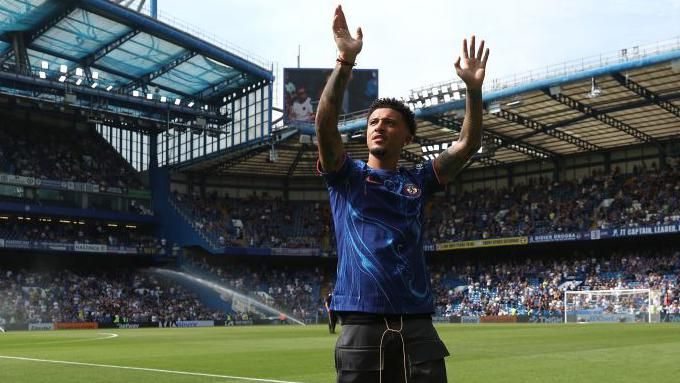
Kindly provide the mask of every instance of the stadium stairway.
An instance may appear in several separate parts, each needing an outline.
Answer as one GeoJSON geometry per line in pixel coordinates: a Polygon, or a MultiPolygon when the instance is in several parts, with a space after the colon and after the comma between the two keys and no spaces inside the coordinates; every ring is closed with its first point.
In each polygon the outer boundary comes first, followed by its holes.
{"type": "Polygon", "coordinates": [[[217,244],[212,241],[198,228],[194,225],[188,215],[182,212],[181,208],[174,203],[170,194],[169,186],[170,180],[168,169],[155,167],[153,162],[150,169],[150,178],[152,194],[153,208],[154,212],[160,223],[158,233],[159,237],[164,238],[170,243],[175,243],[181,247],[190,247],[197,246],[202,248],[209,252],[214,253],[218,252],[220,248],[217,244]]]}

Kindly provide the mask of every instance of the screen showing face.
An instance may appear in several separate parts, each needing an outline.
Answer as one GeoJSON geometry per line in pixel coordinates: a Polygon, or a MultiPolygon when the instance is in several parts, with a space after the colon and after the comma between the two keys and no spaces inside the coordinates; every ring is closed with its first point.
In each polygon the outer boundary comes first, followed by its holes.
{"type": "MultiPolygon", "coordinates": [[[[322,91],[333,69],[284,68],[284,123],[299,122],[313,122],[322,91]]],[[[372,102],[378,98],[378,69],[366,69],[358,70],[354,69],[342,102],[341,115],[353,113],[368,109],[372,102]]]]}

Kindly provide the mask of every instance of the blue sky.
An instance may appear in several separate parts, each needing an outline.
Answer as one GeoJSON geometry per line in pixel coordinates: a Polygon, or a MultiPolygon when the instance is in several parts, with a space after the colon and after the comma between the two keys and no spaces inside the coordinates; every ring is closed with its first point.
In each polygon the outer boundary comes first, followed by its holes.
{"type": "MultiPolygon", "coordinates": [[[[358,59],[359,68],[379,68],[381,96],[406,96],[411,89],[455,78],[453,63],[460,53],[462,39],[473,33],[486,40],[491,50],[486,80],[503,77],[568,61],[617,51],[622,48],[680,38],[680,0],[598,0],[464,1],[453,0],[387,1],[349,0],[342,2],[351,30],[360,25],[364,32],[364,48],[358,59]]],[[[279,68],[297,66],[297,49],[301,45],[301,67],[333,67],[336,53],[330,27],[336,1],[322,0],[193,0],[158,0],[161,11],[277,64],[279,68]]]]}

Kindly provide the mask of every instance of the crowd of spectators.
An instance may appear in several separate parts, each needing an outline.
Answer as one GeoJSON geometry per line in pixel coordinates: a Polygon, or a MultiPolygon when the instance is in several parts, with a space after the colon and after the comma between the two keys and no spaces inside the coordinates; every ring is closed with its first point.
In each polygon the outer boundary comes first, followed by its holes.
{"type": "Polygon", "coordinates": [[[143,248],[155,248],[162,245],[161,240],[153,235],[148,230],[134,225],[116,224],[107,224],[100,222],[80,221],[76,219],[72,220],[59,220],[55,218],[23,217],[8,216],[0,218],[0,238],[7,240],[34,241],[60,243],[95,244],[113,246],[125,246],[143,248]]]}
{"type": "MultiPolygon", "coordinates": [[[[426,207],[425,243],[429,245],[440,243],[480,239],[588,231],[594,229],[604,229],[675,223],[680,222],[680,168],[676,162],[661,169],[656,166],[635,168],[631,173],[624,174],[616,166],[610,173],[596,172],[579,180],[557,182],[541,179],[503,189],[483,189],[446,196],[436,196],[426,207]]],[[[328,201],[288,201],[258,197],[244,199],[220,198],[216,196],[184,195],[174,193],[174,199],[179,207],[189,215],[195,226],[210,234],[217,243],[233,246],[256,247],[315,247],[327,252],[334,252],[334,229],[328,201]]]]}
{"type": "Polygon", "coordinates": [[[135,170],[101,137],[95,131],[81,131],[71,128],[65,128],[54,126],[47,128],[35,126],[26,127],[10,124],[3,124],[0,134],[0,173],[53,180],[91,183],[106,187],[141,189],[142,184],[135,170]]]}
{"type": "Polygon", "coordinates": [[[203,197],[198,194],[186,195],[174,192],[173,197],[175,204],[187,214],[193,225],[208,235],[214,243],[221,246],[285,248],[317,248],[330,249],[333,235],[330,230],[330,211],[327,203],[322,202],[286,201],[276,198],[271,199],[255,197],[240,199],[226,197],[222,198],[213,193],[203,197]]]}
{"type": "Polygon", "coordinates": [[[539,259],[527,259],[494,264],[434,265],[432,282],[436,297],[437,314],[447,316],[522,315],[564,315],[564,290],[575,290],[649,289],[659,292],[658,309],[671,313],[680,313],[680,250],[672,248],[641,251],[635,250],[615,252],[608,256],[585,255],[577,254],[568,258],[551,260],[539,259]]]}
{"type": "Polygon", "coordinates": [[[226,313],[206,308],[201,302],[198,296],[177,284],[148,272],[131,270],[118,270],[106,272],[43,271],[9,270],[0,268],[0,316],[5,324],[51,322],[91,322],[96,321],[101,323],[150,322],[169,325],[179,320],[205,320],[226,319],[226,313]]]}
{"type": "MultiPolygon", "coordinates": [[[[435,316],[454,316],[528,315],[533,318],[562,317],[564,313],[564,293],[568,290],[650,289],[658,293],[653,303],[657,313],[680,314],[680,250],[668,247],[646,250],[618,250],[608,255],[576,253],[560,258],[527,258],[510,260],[496,263],[482,260],[467,263],[441,257],[429,259],[435,303],[435,316]]],[[[205,308],[197,296],[183,288],[147,272],[114,271],[98,273],[83,273],[64,271],[35,272],[0,270],[0,313],[5,322],[38,321],[87,321],[112,322],[118,316],[134,322],[170,322],[178,320],[247,320],[251,307],[243,308],[232,306],[235,312],[219,312],[205,308]]],[[[296,318],[312,323],[325,317],[323,298],[332,290],[335,272],[330,265],[283,265],[266,262],[243,261],[224,263],[218,259],[192,258],[186,265],[185,271],[211,279],[237,292],[255,299],[273,308],[268,312],[253,309],[253,313],[266,316],[282,311],[296,318]]],[[[644,301],[636,310],[647,311],[649,302],[644,301]]]]}
{"type": "MultiPolygon", "coordinates": [[[[548,257],[493,263],[481,261],[474,263],[451,262],[448,258],[428,258],[432,275],[431,279],[437,316],[528,315],[534,317],[563,316],[564,312],[564,290],[650,289],[659,293],[657,307],[659,311],[680,314],[680,250],[664,248],[644,251],[632,250],[615,252],[609,256],[577,253],[558,259],[548,257]]],[[[192,266],[211,275],[224,285],[274,307],[292,313],[294,317],[311,319],[323,317],[323,297],[332,290],[335,277],[335,270],[322,267],[276,267],[269,263],[213,265],[202,259],[192,261],[192,266]]]]}
{"type": "Polygon", "coordinates": [[[615,167],[611,173],[595,172],[591,175],[575,181],[555,182],[543,179],[505,189],[486,189],[462,193],[449,199],[438,197],[433,200],[426,237],[432,243],[504,237],[587,231],[593,229],[619,228],[674,223],[680,222],[680,168],[676,162],[660,170],[654,162],[651,167],[635,168],[631,173],[625,174],[615,167]]]}
{"type": "Polygon", "coordinates": [[[332,271],[321,266],[276,266],[266,262],[259,263],[245,262],[226,265],[211,264],[204,258],[194,258],[186,266],[189,271],[206,273],[222,285],[244,295],[248,296],[260,302],[273,308],[287,313],[298,319],[304,319],[312,322],[325,315],[323,308],[323,296],[332,289],[332,271]]]}

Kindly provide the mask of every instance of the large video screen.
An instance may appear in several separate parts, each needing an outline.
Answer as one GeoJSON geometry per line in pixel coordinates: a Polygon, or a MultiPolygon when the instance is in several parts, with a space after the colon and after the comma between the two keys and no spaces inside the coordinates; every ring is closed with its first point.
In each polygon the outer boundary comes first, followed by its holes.
{"type": "MultiPolygon", "coordinates": [[[[327,80],[333,69],[305,68],[284,68],[284,123],[299,122],[313,122],[315,117],[320,97],[327,80]]],[[[341,114],[349,114],[368,109],[371,104],[378,96],[378,69],[354,69],[344,96],[341,114]]]]}

